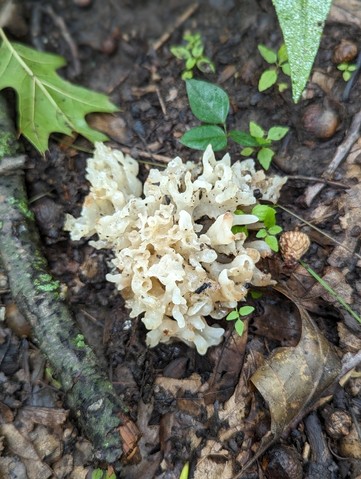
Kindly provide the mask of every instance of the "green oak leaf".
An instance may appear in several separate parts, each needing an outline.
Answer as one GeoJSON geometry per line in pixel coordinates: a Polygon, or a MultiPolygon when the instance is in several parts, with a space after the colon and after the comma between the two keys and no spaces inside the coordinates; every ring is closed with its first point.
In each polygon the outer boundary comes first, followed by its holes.
{"type": "Polygon", "coordinates": [[[78,86],[74,86],[57,75],[56,70],[65,65],[65,60],[60,56],[48,53],[40,52],[20,44],[9,42],[1,28],[0,35],[2,40],[0,48],[0,89],[11,88],[15,90],[17,94],[18,122],[19,131],[41,154],[47,150],[49,134],[56,132],[71,135],[73,131],[81,134],[91,142],[108,140],[107,136],[100,132],[92,129],[85,120],[85,116],[92,112],[114,112],[119,109],[110,102],[106,95],[100,94],[78,86]]]}

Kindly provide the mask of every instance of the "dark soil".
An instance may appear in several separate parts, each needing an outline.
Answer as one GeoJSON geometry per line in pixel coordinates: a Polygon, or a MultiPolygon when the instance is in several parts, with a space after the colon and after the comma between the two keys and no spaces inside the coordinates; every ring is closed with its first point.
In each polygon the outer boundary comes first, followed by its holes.
{"type": "MultiPolygon", "coordinates": [[[[25,2],[24,13],[29,32],[16,40],[65,56],[69,65],[60,73],[69,80],[109,95],[120,110],[115,116],[92,115],[92,123],[110,136],[111,146],[128,152],[141,163],[141,179],[146,178],[149,168],[157,164],[161,169],[170,158],[199,161],[201,153],[182,146],[178,138],[191,127],[200,124],[191,113],[181,75],[183,64],[169,53],[169,46],[181,43],[184,31],[200,32],[209,58],[214,62],[217,73],[206,75],[196,71],[196,77],[223,86],[231,100],[228,128],[247,130],[250,119],[267,129],[275,125],[290,126],[290,132],[280,146],[269,173],[290,176],[279,203],[326,233],[327,237],[281,209],[278,222],[286,231],[298,228],[310,235],[312,244],[304,260],[321,276],[329,275],[340,295],[348,291],[348,301],[359,315],[360,269],[354,252],[359,253],[359,232],[354,230],[354,247],[341,264],[336,263],[334,239],[342,243],[354,224],[350,219],[345,228],[345,191],[359,183],[358,145],[354,144],[352,161],[338,168],[332,179],[340,185],[328,184],[309,207],[305,203],[304,191],[320,177],[347,135],[354,115],[361,110],[361,82],[354,84],[348,101],[341,100],[346,84],[331,59],[335,48],[344,39],[354,41],[360,50],[360,28],[354,24],[327,22],[307,92],[298,104],[293,104],[290,89],[280,94],[274,87],[261,94],[257,88],[258,80],[266,65],[256,49],[259,43],[277,50],[283,40],[270,0],[202,0],[191,16],[181,26],[171,28],[189,5],[181,0],[159,1],[61,1],[25,2]],[[156,50],[152,47],[169,29],[170,37],[156,50]],[[335,126],[321,115],[325,110],[337,118],[335,126]],[[70,50],[65,33],[69,34],[77,50],[70,50]],[[56,20],[62,19],[67,31],[61,29],[56,20]]],[[[145,346],[145,328],[140,320],[130,321],[121,296],[105,279],[111,252],[94,250],[85,240],[73,243],[63,229],[64,214],[78,215],[89,186],[85,179],[85,164],[93,146],[77,137],[74,148],[55,136],[50,140],[49,151],[44,159],[24,141],[28,156],[26,177],[29,196],[52,274],[60,281],[82,331],[118,391],[130,408],[130,415],[144,434],[141,443],[142,462],[116,474],[127,479],[178,478],[185,463],[190,462],[189,478],[233,478],[257,450],[271,423],[268,405],[247,380],[274,348],[281,346],[295,347],[300,336],[300,319],[285,297],[266,295],[256,303],[256,312],[244,337],[238,338],[229,324],[225,342],[202,357],[182,342],[150,349],[145,346]],[[232,426],[230,419],[236,409],[243,412],[238,426],[232,426]],[[201,469],[202,460],[209,469],[201,469]]],[[[0,277],[7,320],[0,329],[1,378],[0,405],[4,423],[13,423],[36,449],[39,461],[48,468],[37,477],[78,478],[91,477],[92,468],[103,467],[93,461],[91,445],[82,437],[74,417],[51,420],[48,407],[57,412],[67,408],[63,396],[15,308],[4,278],[0,277]],[[34,419],[34,407],[47,411],[48,422],[34,419]]],[[[322,401],[283,434],[267,453],[245,472],[244,478],[361,478],[360,426],[361,412],[361,380],[357,371],[343,386],[335,384],[327,401],[322,401]]],[[[286,268],[279,254],[263,266],[309,310],[323,335],[335,346],[339,357],[360,350],[360,326],[300,267],[286,268]]],[[[30,477],[20,453],[14,451],[4,439],[0,477],[30,477]]],[[[230,142],[228,150],[233,160],[240,159],[240,146],[230,142]]]]}

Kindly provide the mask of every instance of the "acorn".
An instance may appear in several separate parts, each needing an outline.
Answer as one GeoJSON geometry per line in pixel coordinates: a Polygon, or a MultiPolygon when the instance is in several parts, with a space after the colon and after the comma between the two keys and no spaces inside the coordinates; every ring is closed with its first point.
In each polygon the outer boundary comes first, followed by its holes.
{"type": "Polygon", "coordinates": [[[315,103],[308,106],[304,111],[302,118],[302,123],[304,130],[313,136],[319,139],[329,139],[335,134],[341,122],[338,112],[326,102],[323,104],[315,103]]]}
{"type": "Polygon", "coordinates": [[[352,41],[343,39],[334,49],[332,59],[333,63],[337,65],[341,63],[346,63],[350,62],[355,59],[358,53],[358,49],[356,44],[352,41]]]}

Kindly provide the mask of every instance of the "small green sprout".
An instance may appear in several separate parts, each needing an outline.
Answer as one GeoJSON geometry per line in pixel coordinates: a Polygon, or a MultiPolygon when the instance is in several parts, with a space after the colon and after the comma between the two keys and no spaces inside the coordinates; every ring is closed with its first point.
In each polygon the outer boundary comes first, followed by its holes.
{"type": "Polygon", "coordinates": [[[116,479],[115,473],[113,472],[110,473],[110,475],[105,471],[99,468],[97,469],[96,469],[92,472],[91,479],[116,479]]]}
{"type": "Polygon", "coordinates": [[[281,70],[285,75],[290,76],[290,67],[288,61],[288,57],[286,47],[283,43],[277,52],[268,48],[261,44],[257,46],[262,57],[268,64],[272,65],[271,67],[266,69],[262,74],[259,80],[258,89],[261,93],[276,84],[280,93],[288,88],[288,84],[285,82],[278,82],[278,78],[281,70]]]}
{"type": "Polygon", "coordinates": [[[276,224],[276,217],[275,219],[276,210],[268,205],[260,205],[260,204],[253,207],[252,214],[256,215],[264,225],[264,228],[262,228],[257,232],[256,237],[264,240],[268,245],[273,252],[278,252],[279,248],[278,241],[276,237],[277,234],[281,233],[282,229],[279,225],[276,224]]]}
{"type": "Polygon", "coordinates": [[[353,72],[357,69],[357,65],[356,64],[352,64],[345,62],[344,63],[340,63],[337,67],[338,70],[342,71],[342,76],[345,82],[349,81],[351,77],[353,72]]]}
{"type": "MultiPolygon", "coordinates": [[[[265,241],[272,251],[277,252],[279,249],[278,240],[276,237],[282,230],[282,228],[276,224],[276,211],[272,206],[258,204],[252,208],[251,214],[257,216],[259,220],[264,225],[256,232],[256,237],[265,241]]],[[[243,225],[236,225],[232,227],[232,234],[240,233],[244,233],[247,237],[249,234],[247,227],[243,225]]],[[[238,215],[245,214],[242,210],[237,210],[233,213],[238,215]]]]}
{"type": "Polygon", "coordinates": [[[238,143],[245,146],[241,151],[241,156],[251,156],[256,152],[258,161],[265,170],[269,168],[273,157],[275,153],[271,146],[274,141],[279,141],[289,132],[289,127],[277,126],[272,127],[267,133],[255,122],[251,121],[249,125],[250,136],[249,134],[248,139],[244,133],[241,138],[236,132],[231,132],[230,136],[238,143]]]}
{"type": "Polygon", "coordinates": [[[84,348],[85,346],[85,340],[84,335],[78,333],[75,339],[75,343],[76,347],[80,348],[84,348]]]}
{"type": "Polygon", "coordinates": [[[185,33],[182,39],[187,43],[184,45],[179,45],[171,46],[170,49],[171,53],[177,58],[185,62],[185,69],[182,73],[182,79],[185,80],[193,78],[193,70],[196,66],[203,73],[215,72],[215,67],[211,60],[204,55],[204,48],[201,36],[199,33],[185,33]]]}
{"type": "Polygon", "coordinates": [[[184,465],[181,472],[179,479],[188,479],[189,477],[189,462],[187,461],[184,465]]]}
{"type": "Polygon", "coordinates": [[[226,120],[228,115],[230,104],[228,95],[222,88],[207,82],[192,79],[186,81],[186,87],[189,101],[192,112],[203,124],[193,128],[186,132],[182,137],[180,141],[183,145],[196,149],[205,150],[210,143],[214,151],[218,151],[226,148],[229,138],[244,147],[241,154],[249,156],[255,151],[258,160],[264,169],[268,169],[275,153],[271,147],[272,143],[281,139],[286,135],[289,129],[288,127],[278,126],[272,127],[267,133],[258,125],[254,122],[250,122],[250,133],[237,130],[233,130],[227,133],[226,120]]]}
{"type": "Polygon", "coordinates": [[[247,316],[253,312],[255,308],[251,306],[243,306],[238,309],[237,308],[229,313],[226,317],[227,322],[228,321],[235,321],[234,325],[235,327],[236,332],[241,336],[242,336],[244,329],[244,323],[242,319],[240,319],[246,316],[247,316]]]}

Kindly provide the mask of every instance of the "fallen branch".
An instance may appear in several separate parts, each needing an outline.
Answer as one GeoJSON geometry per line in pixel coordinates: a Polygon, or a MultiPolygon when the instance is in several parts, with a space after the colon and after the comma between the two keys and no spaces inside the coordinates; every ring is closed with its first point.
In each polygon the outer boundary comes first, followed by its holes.
{"type": "Polygon", "coordinates": [[[47,263],[42,254],[40,240],[32,213],[28,208],[22,168],[26,157],[19,155],[19,148],[7,110],[4,99],[0,97],[0,256],[9,278],[12,295],[23,315],[31,324],[36,342],[49,361],[66,394],[66,402],[73,414],[77,419],[82,431],[93,444],[97,459],[111,463],[127,463],[138,454],[137,443],[140,436],[138,429],[126,416],[127,408],[118,397],[112,385],[99,367],[99,362],[89,346],[75,339],[80,332],[75,325],[68,308],[60,296],[59,283],[50,276],[47,267],[47,263]]]}

